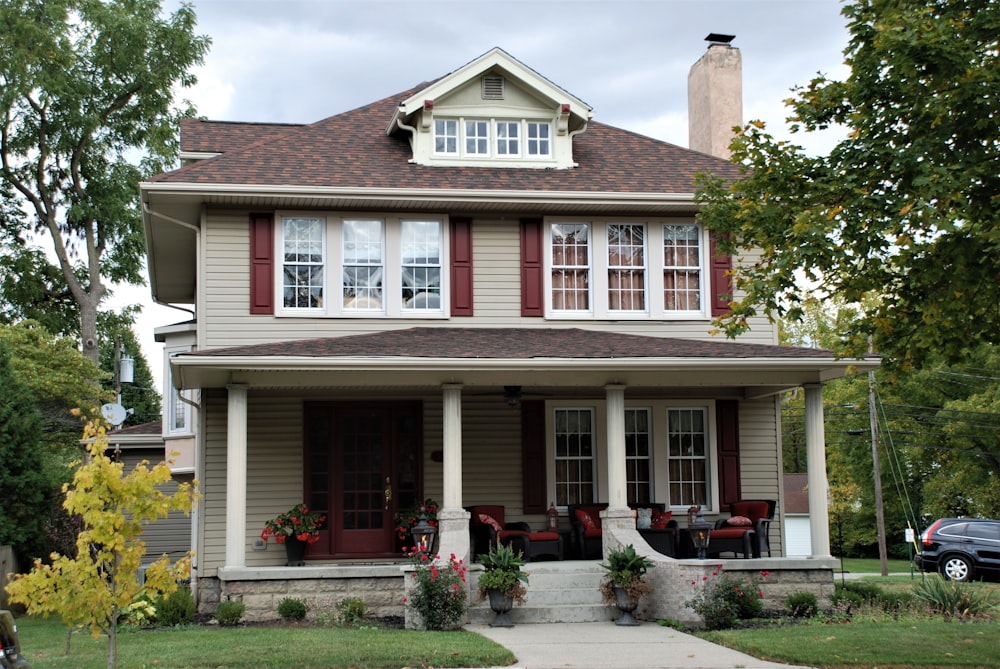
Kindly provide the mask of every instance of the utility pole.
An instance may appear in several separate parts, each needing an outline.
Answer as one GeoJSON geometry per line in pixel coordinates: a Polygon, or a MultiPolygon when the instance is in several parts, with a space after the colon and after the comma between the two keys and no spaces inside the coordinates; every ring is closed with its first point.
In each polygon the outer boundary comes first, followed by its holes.
{"type": "Polygon", "coordinates": [[[874,387],[874,371],[868,371],[869,395],[869,411],[874,477],[874,490],[876,509],[876,516],[878,543],[881,573],[882,576],[888,576],[887,551],[881,473],[880,459],[878,445],[878,429],[874,387]]]}

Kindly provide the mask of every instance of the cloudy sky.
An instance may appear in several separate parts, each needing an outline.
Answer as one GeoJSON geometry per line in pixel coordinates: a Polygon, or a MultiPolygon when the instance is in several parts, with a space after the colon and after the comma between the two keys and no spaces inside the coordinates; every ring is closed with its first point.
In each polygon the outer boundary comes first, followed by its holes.
{"type": "MultiPolygon", "coordinates": [[[[191,0],[198,17],[198,32],[210,36],[213,44],[203,66],[196,70],[200,83],[185,93],[204,117],[216,120],[309,123],[384,98],[453,71],[497,46],[593,107],[596,120],[686,147],[687,143],[687,72],[705,50],[708,33],[732,34],[743,58],[744,120],[763,119],[772,133],[784,137],[785,101],[793,87],[807,84],[819,72],[838,79],[847,76],[842,57],[849,38],[840,2],[825,0],[408,0],[191,0]]],[[[146,304],[138,328],[146,356],[160,383],[161,347],[152,340],[152,328],[188,319],[184,312],[150,304],[148,289],[118,289],[118,302],[146,304]]],[[[835,138],[792,137],[810,151],[824,151],[835,138]]],[[[177,8],[179,1],[165,0],[167,9],[177,8]]]]}

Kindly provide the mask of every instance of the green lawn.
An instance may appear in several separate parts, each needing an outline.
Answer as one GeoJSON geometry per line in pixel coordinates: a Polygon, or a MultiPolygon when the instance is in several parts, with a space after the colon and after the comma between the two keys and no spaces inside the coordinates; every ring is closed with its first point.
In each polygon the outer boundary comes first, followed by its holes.
{"type": "MultiPolygon", "coordinates": [[[[516,659],[507,649],[480,635],[468,632],[437,632],[319,627],[254,627],[222,628],[215,626],[191,626],[186,628],[122,633],[119,637],[119,669],[256,669],[275,666],[314,669],[344,668],[367,669],[438,666],[459,667],[506,666],[516,659]]],[[[23,653],[35,669],[105,669],[107,665],[107,639],[96,639],[84,633],[73,634],[69,656],[65,655],[66,629],[58,620],[20,617],[17,621],[23,653]]]]}
{"type": "MultiPolygon", "coordinates": [[[[850,574],[881,574],[880,560],[877,558],[843,558],[843,565],[844,572],[850,574]]],[[[889,574],[910,574],[911,569],[909,561],[905,560],[888,560],[887,563],[889,574]]],[[[914,566],[914,574],[921,573],[914,566]]]]}
{"type": "Polygon", "coordinates": [[[996,667],[1000,656],[1000,622],[959,623],[928,619],[894,622],[865,622],[849,624],[829,624],[813,623],[761,629],[727,630],[699,634],[707,639],[765,660],[824,668],[855,667],[859,669],[871,667],[882,669],[920,667],[926,669],[942,667],[996,667]]]}

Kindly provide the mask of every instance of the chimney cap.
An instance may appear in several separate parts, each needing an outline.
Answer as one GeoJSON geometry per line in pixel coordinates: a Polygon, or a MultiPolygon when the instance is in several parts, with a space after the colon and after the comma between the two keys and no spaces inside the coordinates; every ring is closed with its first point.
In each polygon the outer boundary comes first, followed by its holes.
{"type": "Polygon", "coordinates": [[[735,35],[722,34],[718,33],[711,33],[704,39],[712,44],[723,44],[728,45],[735,37],[735,35]]]}

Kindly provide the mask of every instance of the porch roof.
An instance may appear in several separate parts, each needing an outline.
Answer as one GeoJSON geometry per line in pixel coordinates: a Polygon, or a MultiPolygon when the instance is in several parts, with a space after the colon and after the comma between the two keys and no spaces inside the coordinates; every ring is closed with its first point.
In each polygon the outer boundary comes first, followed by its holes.
{"type": "Polygon", "coordinates": [[[714,393],[747,397],[761,396],[878,367],[877,355],[857,360],[841,360],[827,350],[733,342],[644,336],[575,328],[496,328],[418,327],[348,336],[277,342],[197,351],[172,357],[173,379],[179,388],[212,388],[240,382],[253,387],[368,387],[431,388],[448,383],[459,383],[469,387],[514,385],[539,388],[599,388],[609,384],[621,384],[631,388],[715,388],[714,393]]]}

